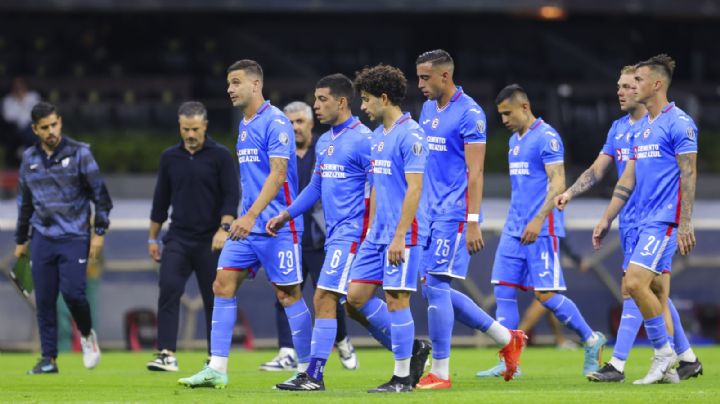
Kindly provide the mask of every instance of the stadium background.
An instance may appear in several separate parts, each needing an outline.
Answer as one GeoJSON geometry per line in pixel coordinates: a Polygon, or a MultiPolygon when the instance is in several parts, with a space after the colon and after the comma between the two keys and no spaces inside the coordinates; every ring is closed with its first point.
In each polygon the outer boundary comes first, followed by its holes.
{"type": "MultiPolygon", "coordinates": [[[[157,296],[156,266],[147,258],[145,242],[150,200],[160,151],[177,141],[177,105],[186,99],[199,99],[209,107],[210,135],[232,148],[239,115],[231,109],[225,91],[225,67],[241,57],[259,60],[265,71],[265,96],[279,107],[298,98],[310,102],[315,80],[328,73],[341,72],[351,76],[361,67],[382,62],[400,67],[410,79],[405,108],[416,116],[424,99],[415,87],[414,60],[421,51],[442,47],[456,59],[456,80],[488,113],[488,155],[486,163],[486,250],[472,260],[472,277],[463,287],[491,313],[495,313],[489,278],[497,238],[505,216],[509,187],[506,156],[507,134],[494,110],[493,99],[501,87],[515,81],[529,91],[534,111],[557,128],[565,141],[567,178],[570,183],[595,158],[611,122],[619,116],[614,84],[622,66],[666,51],[679,62],[670,97],[695,118],[700,128],[698,207],[696,213],[698,248],[689,258],[677,259],[672,295],[695,342],[714,342],[720,339],[720,306],[717,245],[720,241],[720,93],[720,4],[716,1],[588,1],[482,1],[299,0],[231,1],[208,0],[154,1],[29,0],[24,2],[0,1],[0,91],[7,94],[12,77],[24,76],[30,88],[61,107],[65,134],[90,142],[115,202],[98,292],[99,336],[105,347],[124,347],[124,316],[129,309],[154,308],[157,296]]],[[[593,326],[612,335],[613,315],[617,315],[620,254],[612,234],[603,253],[591,253],[590,231],[613,184],[608,179],[568,212],[569,235],[566,239],[565,272],[570,294],[593,326]]],[[[35,321],[30,310],[5,279],[0,277],[0,349],[37,349],[35,321]]],[[[258,346],[274,344],[274,318],[271,293],[265,280],[245,284],[238,295],[258,346]]],[[[2,167],[2,199],[0,203],[0,261],[5,268],[10,261],[15,217],[12,165],[2,167]]],[[[185,300],[180,335],[181,347],[203,346],[196,287],[191,283],[185,300]]],[[[456,343],[481,344],[485,340],[458,324],[456,343]]],[[[351,324],[355,342],[367,342],[360,328],[351,324]]],[[[426,318],[417,314],[418,334],[426,334],[426,318]]],[[[415,313],[424,312],[424,303],[418,294],[413,302],[415,313]]],[[[531,296],[525,293],[521,300],[526,306],[531,296]]],[[[543,322],[536,333],[548,333],[543,322]]],[[[355,113],[366,121],[356,104],[355,113]]]]}

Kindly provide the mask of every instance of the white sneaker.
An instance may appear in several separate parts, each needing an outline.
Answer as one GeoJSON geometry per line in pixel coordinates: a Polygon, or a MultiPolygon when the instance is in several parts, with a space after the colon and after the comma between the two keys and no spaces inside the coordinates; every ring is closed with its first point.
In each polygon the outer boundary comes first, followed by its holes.
{"type": "Polygon", "coordinates": [[[83,353],[83,363],[86,369],[91,369],[96,367],[100,360],[101,356],[101,352],[97,342],[97,337],[95,331],[91,330],[90,334],[86,337],[81,336],[81,345],[83,353]]]}
{"type": "Polygon", "coordinates": [[[156,354],[155,359],[147,363],[147,369],[153,371],[166,371],[177,372],[179,368],[177,359],[173,353],[165,349],[156,354]]]}
{"type": "Polygon", "coordinates": [[[270,361],[264,363],[260,366],[260,370],[269,371],[296,371],[298,362],[297,359],[297,354],[293,348],[280,348],[278,354],[270,361]]]}
{"type": "Polygon", "coordinates": [[[660,355],[656,354],[652,359],[651,367],[647,375],[642,379],[634,381],[633,384],[639,385],[652,384],[657,383],[662,381],[667,373],[673,368],[677,360],[677,356],[674,352],[670,355],[660,355]]]}
{"type": "Polygon", "coordinates": [[[347,337],[340,341],[335,344],[335,345],[342,364],[344,368],[350,370],[354,370],[359,367],[359,363],[355,351],[354,347],[347,337]]]}
{"type": "Polygon", "coordinates": [[[663,377],[659,383],[662,384],[676,384],[680,383],[680,380],[679,375],[676,369],[674,368],[670,368],[663,376],[663,377]]]}

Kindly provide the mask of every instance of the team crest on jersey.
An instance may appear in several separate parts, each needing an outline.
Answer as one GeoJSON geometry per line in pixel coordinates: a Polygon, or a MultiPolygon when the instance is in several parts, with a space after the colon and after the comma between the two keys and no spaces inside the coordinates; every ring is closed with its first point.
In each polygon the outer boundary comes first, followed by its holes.
{"type": "Polygon", "coordinates": [[[689,139],[694,140],[696,136],[694,129],[692,127],[688,127],[686,131],[687,135],[689,139]]]}
{"type": "Polygon", "coordinates": [[[519,145],[517,145],[512,149],[512,153],[515,157],[516,156],[519,154],[519,145]]]}
{"type": "Polygon", "coordinates": [[[240,135],[240,141],[244,142],[246,140],[247,136],[247,131],[243,130],[240,135]]]}
{"type": "Polygon", "coordinates": [[[289,137],[287,133],[285,132],[281,132],[279,135],[278,139],[281,144],[286,145],[289,143],[289,137]]]}
{"type": "Polygon", "coordinates": [[[334,146],[332,145],[330,145],[327,149],[327,155],[330,156],[333,154],[334,150],[334,146]]]}
{"type": "Polygon", "coordinates": [[[431,123],[431,127],[432,129],[436,129],[438,127],[439,123],[439,117],[438,119],[437,117],[433,119],[431,123]]]}
{"type": "Polygon", "coordinates": [[[380,141],[377,146],[377,148],[378,152],[382,152],[384,148],[384,142],[382,141],[380,141]]]}
{"type": "Polygon", "coordinates": [[[485,132],[485,121],[483,120],[477,120],[476,123],[476,125],[478,132],[483,133],[485,132]]]}
{"type": "Polygon", "coordinates": [[[556,139],[551,139],[550,142],[550,146],[553,151],[558,152],[560,148],[559,143],[556,139]]]}
{"type": "Polygon", "coordinates": [[[648,128],[643,132],[643,139],[647,139],[649,136],[651,132],[651,130],[652,129],[648,128]]]}
{"type": "Polygon", "coordinates": [[[70,161],[70,159],[69,157],[65,157],[61,162],[62,167],[65,168],[69,165],[70,161]]]}
{"type": "Polygon", "coordinates": [[[414,155],[419,156],[421,155],[423,151],[423,147],[421,142],[415,142],[412,147],[412,151],[414,155]]]}

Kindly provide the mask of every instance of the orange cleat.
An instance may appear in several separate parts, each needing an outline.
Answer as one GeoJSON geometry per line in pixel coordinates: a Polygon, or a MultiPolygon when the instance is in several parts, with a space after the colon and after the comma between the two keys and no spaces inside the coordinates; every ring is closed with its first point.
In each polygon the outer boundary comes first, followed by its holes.
{"type": "Polygon", "coordinates": [[[432,373],[428,373],[428,375],[422,377],[418,383],[415,387],[418,389],[448,389],[452,387],[452,384],[450,379],[445,380],[438,377],[432,373]]]}
{"type": "Polygon", "coordinates": [[[520,356],[525,345],[526,347],[527,337],[523,330],[510,330],[511,336],[511,341],[499,351],[499,354],[504,361],[506,366],[505,372],[503,374],[504,381],[508,381],[512,379],[520,363],[520,356]]]}

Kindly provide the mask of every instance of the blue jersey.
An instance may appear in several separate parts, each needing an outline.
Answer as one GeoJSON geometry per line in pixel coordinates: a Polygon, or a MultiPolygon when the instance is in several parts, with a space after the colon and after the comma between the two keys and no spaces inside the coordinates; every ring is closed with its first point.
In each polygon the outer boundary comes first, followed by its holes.
{"type": "MultiPolygon", "coordinates": [[[[297,195],[298,182],[295,152],[295,145],[292,125],[286,116],[277,108],[266,101],[249,120],[243,119],[239,126],[239,134],[236,147],[239,164],[242,197],[241,202],[241,217],[248,211],[257,198],[270,172],[270,158],[277,158],[287,159],[287,178],[277,195],[259,215],[251,232],[264,234],[267,221],[286,209],[297,195]]],[[[290,226],[285,227],[280,231],[303,231],[303,221],[300,217],[297,221],[291,221],[290,226]]]]}
{"type": "Polygon", "coordinates": [[[634,191],[639,224],[645,225],[654,222],[679,223],[681,207],[680,178],[680,172],[676,158],[677,154],[697,153],[697,128],[693,120],[683,111],[670,102],[655,119],[651,121],[648,114],[641,122],[641,133],[635,140],[633,151],[631,158],[636,160],[635,174],[636,178],[636,185],[634,191]]]}
{"type": "Polygon", "coordinates": [[[352,117],[345,122],[332,128],[321,136],[316,143],[316,158],[315,169],[311,181],[288,209],[288,213],[294,217],[311,208],[316,201],[321,198],[323,208],[327,238],[326,245],[336,241],[361,241],[367,231],[368,217],[367,203],[369,195],[366,186],[371,165],[370,160],[371,145],[370,140],[372,132],[355,117],[352,117]]]}
{"type": "Polygon", "coordinates": [[[484,111],[472,98],[463,92],[463,88],[459,87],[446,106],[438,109],[437,100],[429,100],[424,103],[420,117],[420,122],[426,136],[429,151],[423,185],[423,195],[422,208],[426,211],[429,221],[465,221],[468,211],[468,180],[464,144],[475,143],[486,144],[486,119],[484,111]]]}
{"type": "MultiPolygon", "coordinates": [[[[423,173],[425,168],[427,156],[427,145],[423,131],[407,112],[387,131],[382,124],[373,132],[371,157],[372,161],[372,181],[375,188],[376,202],[375,216],[366,239],[376,244],[390,244],[400,219],[403,201],[407,188],[406,173],[423,173]]],[[[406,235],[406,246],[425,245],[428,233],[428,225],[422,208],[418,207],[415,217],[406,235]]]]}
{"type": "MultiPolygon", "coordinates": [[[[632,122],[629,114],[614,121],[608,133],[606,141],[600,153],[605,154],[614,159],[616,165],[618,178],[620,178],[630,157],[635,138],[639,137],[641,130],[641,126],[640,122],[632,122]]],[[[635,198],[633,194],[627,202],[620,213],[620,227],[627,228],[632,228],[636,226],[635,198]]]]}
{"type": "MultiPolygon", "coordinates": [[[[554,128],[538,118],[521,137],[517,132],[512,135],[509,142],[509,152],[508,157],[511,182],[511,197],[510,208],[503,232],[511,236],[520,237],[528,223],[533,219],[540,210],[545,201],[549,183],[544,165],[563,163],[563,157],[564,149],[562,140],[554,128]]],[[[540,236],[557,236],[561,237],[565,236],[563,213],[554,208],[549,214],[541,229],[540,236]]]]}

